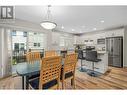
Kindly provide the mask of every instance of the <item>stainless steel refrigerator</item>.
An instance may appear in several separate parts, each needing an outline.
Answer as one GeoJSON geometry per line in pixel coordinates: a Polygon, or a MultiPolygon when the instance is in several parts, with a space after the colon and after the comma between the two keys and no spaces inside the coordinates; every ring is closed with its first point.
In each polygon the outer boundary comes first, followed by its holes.
{"type": "Polygon", "coordinates": [[[109,37],[111,38],[106,38],[106,49],[108,52],[108,62],[109,66],[122,67],[123,67],[123,37],[109,37]]]}

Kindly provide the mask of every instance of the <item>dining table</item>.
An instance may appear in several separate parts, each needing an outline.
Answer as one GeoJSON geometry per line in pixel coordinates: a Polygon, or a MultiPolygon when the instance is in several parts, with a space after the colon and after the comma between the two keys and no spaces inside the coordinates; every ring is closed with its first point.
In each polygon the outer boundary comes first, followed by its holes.
{"type": "MultiPolygon", "coordinates": [[[[16,71],[18,75],[22,77],[22,89],[28,89],[29,87],[29,76],[35,75],[40,73],[40,61],[35,61],[35,62],[31,64],[27,62],[18,63],[16,67],[16,71]]],[[[64,63],[63,59],[61,63],[62,64],[62,68],[61,69],[63,68],[64,63]]]]}

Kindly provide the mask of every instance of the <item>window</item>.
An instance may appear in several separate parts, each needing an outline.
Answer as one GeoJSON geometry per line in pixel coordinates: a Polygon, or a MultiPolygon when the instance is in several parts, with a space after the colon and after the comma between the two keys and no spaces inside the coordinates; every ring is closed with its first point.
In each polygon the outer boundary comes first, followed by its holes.
{"type": "Polygon", "coordinates": [[[16,36],[16,31],[13,31],[12,34],[12,36],[16,36]]]}
{"type": "Polygon", "coordinates": [[[37,33],[34,33],[34,35],[37,35],[37,33]]]}
{"type": "Polygon", "coordinates": [[[40,47],[40,43],[38,43],[38,47],[40,47]]]}
{"type": "Polygon", "coordinates": [[[40,47],[40,43],[34,43],[34,47],[40,47]]]}
{"type": "Polygon", "coordinates": [[[46,46],[46,38],[45,34],[41,33],[29,32],[28,35],[29,36],[28,39],[28,48],[31,49],[44,49],[46,46]]]}
{"type": "Polygon", "coordinates": [[[20,50],[24,50],[25,45],[23,44],[25,43],[20,43],[19,47],[20,45],[20,50]]]}
{"type": "Polygon", "coordinates": [[[27,32],[21,31],[16,31],[18,30],[12,32],[12,41],[13,47],[12,45],[13,50],[26,50],[27,44],[27,39],[26,35],[27,37],[27,32]]]}
{"type": "Polygon", "coordinates": [[[61,36],[60,39],[60,46],[69,47],[73,46],[73,38],[69,36],[61,36]]]}
{"type": "Polygon", "coordinates": [[[19,50],[19,43],[14,43],[14,50],[19,50]]]}
{"type": "Polygon", "coordinates": [[[23,43],[14,43],[14,50],[25,50],[24,46],[25,48],[25,44],[23,43]]]}
{"type": "Polygon", "coordinates": [[[23,32],[23,36],[26,37],[27,37],[27,32],[23,32]]]}
{"type": "Polygon", "coordinates": [[[38,46],[37,45],[37,43],[34,43],[34,47],[38,46]]]}
{"type": "Polygon", "coordinates": [[[65,41],[64,37],[60,37],[60,46],[65,46],[65,41]]]}

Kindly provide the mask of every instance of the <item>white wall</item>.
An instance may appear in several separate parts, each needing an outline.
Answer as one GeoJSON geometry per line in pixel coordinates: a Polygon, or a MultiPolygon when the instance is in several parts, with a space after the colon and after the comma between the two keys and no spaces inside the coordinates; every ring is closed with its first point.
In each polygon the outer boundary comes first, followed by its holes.
{"type": "Polygon", "coordinates": [[[0,44],[1,44],[0,47],[0,77],[7,76],[11,74],[11,70],[10,72],[11,68],[10,70],[11,65],[10,60],[8,53],[8,44],[7,33],[7,29],[1,28],[0,29],[0,39],[1,37],[0,44]]]}
{"type": "Polygon", "coordinates": [[[2,33],[3,29],[1,27],[0,29],[0,79],[2,76],[2,56],[3,58],[2,53],[2,45],[3,47],[2,42],[2,33]]]}
{"type": "Polygon", "coordinates": [[[127,67],[127,26],[125,26],[124,29],[125,29],[124,32],[124,66],[127,67]]]}
{"type": "Polygon", "coordinates": [[[53,49],[57,50],[66,49],[74,49],[74,46],[73,45],[75,41],[74,35],[67,33],[63,33],[62,31],[62,33],[59,31],[55,32],[52,32],[52,42],[51,40],[52,44],[51,42],[52,48],[53,49]],[[60,46],[60,37],[63,37],[68,38],[69,41],[64,43],[69,44],[65,46],[60,46]]]}

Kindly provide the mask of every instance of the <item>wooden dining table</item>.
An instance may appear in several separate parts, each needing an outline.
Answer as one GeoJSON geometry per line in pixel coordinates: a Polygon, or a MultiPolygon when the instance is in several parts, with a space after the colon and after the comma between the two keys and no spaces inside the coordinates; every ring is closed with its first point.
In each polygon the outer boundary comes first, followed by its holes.
{"type": "MultiPolygon", "coordinates": [[[[17,74],[22,77],[22,89],[28,89],[29,87],[29,76],[35,75],[40,73],[40,61],[35,61],[34,63],[30,64],[26,62],[20,63],[17,64],[16,69],[17,74]]],[[[62,60],[61,65],[62,63],[62,68],[60,69],[62,69],[64,64],[64,60],[62,60]]]]}

